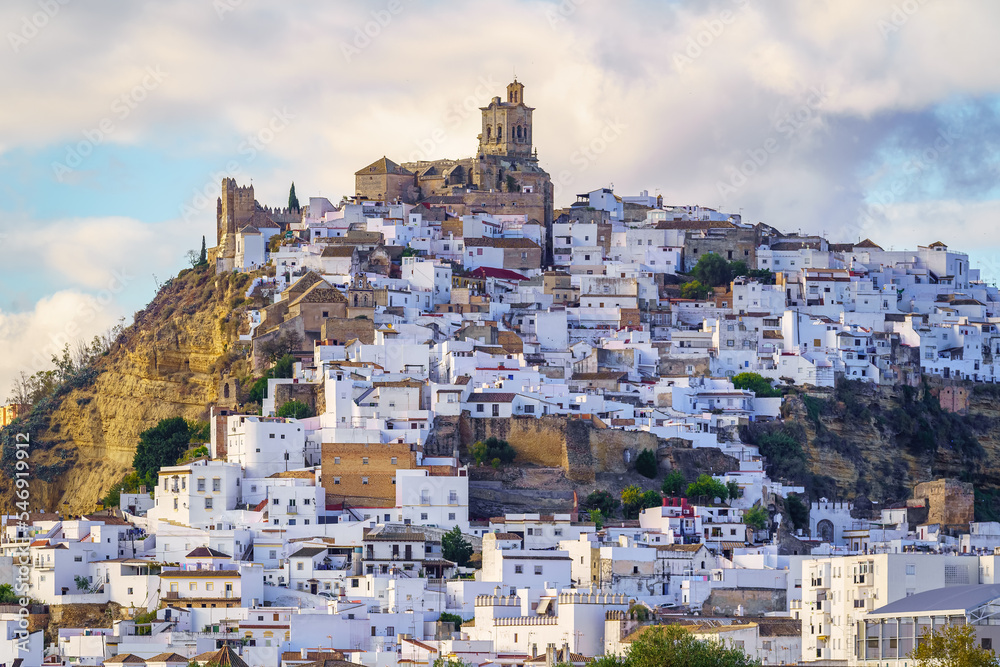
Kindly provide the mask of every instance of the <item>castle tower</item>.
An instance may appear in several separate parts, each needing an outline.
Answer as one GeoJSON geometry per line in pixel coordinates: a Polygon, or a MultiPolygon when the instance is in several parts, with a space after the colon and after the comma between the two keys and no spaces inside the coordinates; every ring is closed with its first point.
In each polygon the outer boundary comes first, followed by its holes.
{"type": "Polygon", "coordinates": [[[479,137],[479,155],[492,155],[508,157],[531,158],[532,114],[534,109],[525,105],[523,99],[523,85],[515,80],[507,86],[507,100],[502,102],[500,97],[494,97],[488,106],[481,108],[482,116],[482,128],[479,137]]]}
{"type": "Polygon", "coordinates": [[[256,207],[253,186],[240,187],[236,183],[235,179],[226,177],[221,180],[221,195],[217,202],[217,244],[218,250],[216,256],[217,270],[224,271],[232,270],[236,253],[236,232],[244,226],[251,223],[256,207]]]}

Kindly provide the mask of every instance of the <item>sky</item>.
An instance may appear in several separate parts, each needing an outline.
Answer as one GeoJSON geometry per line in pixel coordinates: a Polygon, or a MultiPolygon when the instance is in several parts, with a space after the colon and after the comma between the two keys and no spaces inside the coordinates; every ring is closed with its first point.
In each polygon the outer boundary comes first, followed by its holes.
{"type": "Polygon", "coordinates": [[[94,336],[144,307],[164,280],[184,267],[186,251],[215,242],[215,203],[224,175],[254,186],[258,202],[283,207],[293,180],[300,200],[319,195],[335,201],[354,191],[353,172],[384,155],[398,162],[423,158],[468,157],[475,152],[479,112],[516,74],[534,111],[534,140],[541,165],[554,177],[557,207],[570,204],[576,193],[612,185],[619,195],[662,194],[667,204],[712,206],[790,232],[823,233],[834,243],[870,238],[886,248],[912,248],[939,240],[966,253],[989,281],[1000,279],[1000,67],[1000,4],[986,0],[683,0],[679,1],[513,0],[498,4],[411,0],[265,2],[261,0],[142,1],[6,0],[0,6],[0,378],[0,399],[18,372],[38,370],[63,343],[94,336]]]}

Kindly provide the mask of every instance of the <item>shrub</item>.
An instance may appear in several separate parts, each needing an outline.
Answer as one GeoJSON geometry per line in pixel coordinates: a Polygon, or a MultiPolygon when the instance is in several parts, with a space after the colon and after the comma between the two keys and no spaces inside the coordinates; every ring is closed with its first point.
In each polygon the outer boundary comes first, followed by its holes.
{"type": "Polygon", "coordinates": [[[677,496],[682,495],[687,486],[687,482],[683,473],[679,470],[675,469],[666,475],[661,486],[663,494],[669,496],[677,496]]]}
{"type": "Polygon", "coordinates": [[[620,503],[610,492],[603,490],[591,492],[581,504],[581,509],[588,510],[598,510],[606,517],[613,516],[620,503]]]}
{"type": "Polygon", "coordinates": [[[635,466],[638,473],[648,478],[652,479],[656,477],[658,472],[658,468],[656,456],[652,450],[645,449],[637,455],[635,466]]]}
{"type": "Polygon", "coordinates": [[[276,416],[282,418],[288,418],[301,419],[313,416],[313,412],[309,405],[301,401],[293,399],[283,404],[276,412],[276,416]]]}

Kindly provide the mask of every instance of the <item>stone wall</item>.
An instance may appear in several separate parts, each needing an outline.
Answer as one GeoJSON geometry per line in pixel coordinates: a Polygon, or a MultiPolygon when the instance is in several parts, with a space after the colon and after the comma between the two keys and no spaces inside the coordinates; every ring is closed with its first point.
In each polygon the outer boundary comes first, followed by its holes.
{"type": "Polygon", "coordinates": [[[940,407],[945,411],[965,415],[968,413],[969,405],[969,391],[968,387],[960,386],[945,386],[940,389],[938,395],[940,407]]]}
{"type": "Polygon", "coordinates": [[[786,612],[786,591],[782,589],[761,589],[751,588],[729,589],[718,588],[713,590],[709,597],[703,605],[702,614],[708,616],[735,616],[739,607],[743,606],[743,616],[756,617],[763,616],[769,612],[786,612]]]}
{"type": "Polygon", "coordinates": [[[915,486],[913,495],[915,499],[924,499],[928,512],[927,523],[936,523],[945,526],[960,526],[967,530],[968,525],[974,518],[974,492],[972,484],[948,478],[919,483],[915,486]]]}
{"type": "Polygon", "coordinates": [[[313,414],[318,414],[317,409],[317,393],[322,393],[322,385],[292,383],[290,384],[277,384],[275,387],[275,410],[277,410],[288,401],[295,400],[305,403],[309,406],[313,414]]]}

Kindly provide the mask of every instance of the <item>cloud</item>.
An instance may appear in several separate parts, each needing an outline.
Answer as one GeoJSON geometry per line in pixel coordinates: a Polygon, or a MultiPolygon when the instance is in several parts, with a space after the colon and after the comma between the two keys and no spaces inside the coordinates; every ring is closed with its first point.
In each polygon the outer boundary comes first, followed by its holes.
{"type": "Polygon", "coordinates": [[[0,358],[0,402],[7,399],[13,381],[23,372],[29,375],[40,370],[51,368],[51,357],[60,353],[65,344],[72,346],[78,341],[88,341],[96,335],[105,333],[118,322],[120,316],[120,304],[102,295],[95,296],[71,290],[64,290],[39,299],[31,311],[13,313],[0,310],[0,347],[4,352],[0,358]]]}
{"type": "MultiPolygon", "coordinates": [[[[1000,23],[1000,5],[964,0],[844,0],[828,3],[624,0],[613,7],[584,0],[521,0],[503,6],[380,0],[342,5],[310,0],[290,6],[244,0],[226,0],[224,14],[212,3],[66,3],[17,51],[0,49],[0,88],[17,92],[17,104],[0,105],[0,165],[30,173],[32,201],[11,178],[0,189],[11,218],[0,222],[9,237],[0,247],[0,283],[26,286],[0,294],[0,307],[30,313],[38,296],[64,290],[98,293],[117,266],[138,276],[180,269],[180,256],[213,227],[216,175],[233,162],[264,204],[283,205],[293,179],[301,199],[321,194],[335,200],[354,191],[353,172],[384,154],[400,162],[415,158],[472,156],[480,123],[477,108],[502,91],[515,69],[534,112],[534,140],[543,168],[567,178],[556,205],[568,205],[576,192],[612,183],[620,194],[660,189],[668,203],[714,205],[784,229],[828,233],[833,241],[853,239],[877,197],[879,235],[915,245],[936,240],[944,227],[954,248],[968,238],[980,253],[1000,244],[982,230],[997,194],[1000,70],[986,66],[1000,56],[994,28],[1000,23]],[[63,184],[49,167],[106,121],[114,127],[101,135],[100,150],[63,184]],[[240,148],[282,108],[295,116],[252,160],[240,148]],[[914,176],[905,169],[925,156],[940,130],[961,129],[953,144],[914,176]],[[191,220],[177,221],[178,211],[204,186],[212,194],[191,220]],[[40,200],[66,201],[66,209],[46,220],[40,200]],[[153,87],[149,68],[164,75],[153,87]],[[604,139],[609,122],[621,130],[604,139]]],[[[0,25],[16,33],[39,4],[25,0],[0,5],[0,25]]]]}

